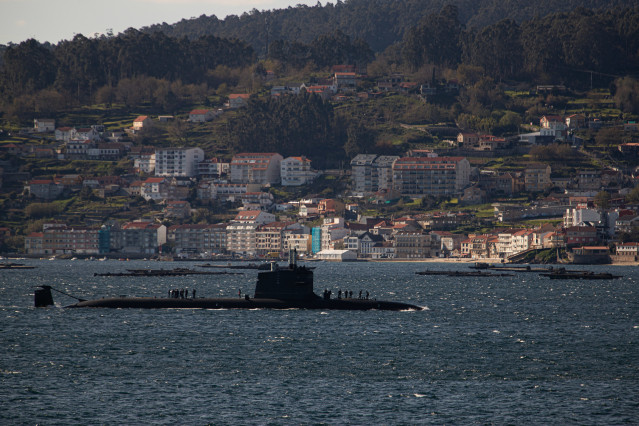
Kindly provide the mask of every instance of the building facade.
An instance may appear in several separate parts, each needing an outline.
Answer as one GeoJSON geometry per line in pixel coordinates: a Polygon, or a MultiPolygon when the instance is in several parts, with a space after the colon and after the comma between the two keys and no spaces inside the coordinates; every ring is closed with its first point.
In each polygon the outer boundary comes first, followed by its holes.
{"type": "Polygon", "coordinates": [[[439,197],[458,195],[470,182],[470,164],[466,158],[458,157],[404,157],[396,160],[393,164],[393,188],[403,195],[416,196],[429,195],[439,197]]]}
{"type": "Polygon", "coordinates": [[[199,148],[188,148],[179,147],[175,148],[160,148],[155,150],[155,175],[167,177],[195,177],[198,173],[198,164],[204,160],[204,151],[199,148]]]}

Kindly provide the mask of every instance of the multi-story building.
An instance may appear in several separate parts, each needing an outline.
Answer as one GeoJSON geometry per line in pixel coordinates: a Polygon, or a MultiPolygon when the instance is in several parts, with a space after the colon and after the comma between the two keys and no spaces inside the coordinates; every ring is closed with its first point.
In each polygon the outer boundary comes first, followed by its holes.
{"type": "Polygon", "coordinates": [[[384,242],[384,238],[380,235],[376,235],[369,232],[366,232],[358,236],[357,251],[358,257],[363,258],[372,258],[375,251],[376,245],[378,246],[384,242]]]}
{"type": "Polygon", "coordinates": [[[170,176],[193,177],[197,176],[199,163],[204,160],[204,153],[202,149],[198,148],[190,148],[179,147],[175,148],[158,148],[155,152],[155,176],[170,176]]]}
{"type": "Polygon", "coordinates": [[[122,246],[121,251],[125,253],[149,255],[153,255],[160,252],[160,247],[167,242],[167,229],[165,225],[149,222],[139,221],[125,223],[121,229],[121,242],[122,246]]]}
{"type": "Polygon", "coordinates": [[[283,158],[280,154],[274,153],[241,153],[235,155],[230,164],[230,178],[232,183],[279,184],[281,181],[281,162],[283,158]]]}
{"type": "Polygon", "coordinates": [[[380,156],[373,154],[358,154],[351,162],[353,192],[365,194],[384,190],[388,190],[392,188],[392,181],[393,177],[392,168],[393,162],[400,158],[397,156],[380,156]]]}
{"type": "Polygon", "coordinates": [[[599,239],[597,229],[593,226],[572,226],[564,229],[564,241],[567,246],[586,245],[591,245],[599,242],[599,239]]]}
{"type": "Polygon", "coordinates": [[[226,226],[227,238],[227,251],[232,254],[253,256],[256,255],[257,247],[256,232],[259,224],[255,223],[248,223],[232,222],[226,226]]]}
{"type": "Polygon", "coordinates": [[[298,186],[307,184],[313,181],[319,174],[311,169],[311,161],[307,158],[303,156],[299,156],[297,157],[288,157],[281,161],[281,184],[284,186],[298,186]]]}
{"type": "Polygon", "coordinates": [[[395,242],[395,258],[400,259],[417,259],[430,257],[431,247],[431,239],[430,235],[419,232],[398,232],[395,236],[394,240],[395,242]]]}
{"type": "Polygon", "coordinates": [[[552,184],[550,176],[551,174],[551,166],[544,164],[536,164],[526,168],[524,172],[524,186],[526,191],[531,192],[542,192],[552,184]]]}
{"type": "Polygon", "coordinates": [[[140,153],[139,157],[134,160],[134,167],[137,171],[141,173],[145,173],[149,174],[154,172],[155,168],[156,156],[154,151],[152,152],[144,152],[140,153]]]}
{"type": "Polygon", "coordinates": [[[261,225],[268,223],[275,222],[275,215],[262,211],[250,211],[240,211],[231,223],[227,225],[226,229],[227,235],[227,248],[228,252],[243,255],[253,256],[257,254],[257,228],[261,225]]]}
{"type": "Polygon", "coordinates": [[[462,242],[462,255],[475,259],[482,259],[489,258],[497,254],[497,249],[498,237],[491,235],[477,235],[468,238],[468,239],[462,242]]]}
{"type": "Polygon", "coordinates": [[[525,229],[515,232],[512,236],[512,251],[515,253],[520,253],[532,248],[533,242],[534,232],[531,230],[525,229]]]}
{"type": "Polygon", "coordinates": [[[223,163],[220,159],[216,158],[212,158],[200,162],[198,165],[198,175],[201,177],[219,177],[229,172],[229,163],[223,163]]]}
{"type": "Polygon", "coordinates": [[[321,245],[320,243],[321,250],[335,249],[335,243],[342,240],[348,234],[348,230],[344,226],[344,222],[343,218],[325,218],[320,228],[321,230],[320,237],[321,245]]]}
{"type": "Polygon", "coordinates": [[[64,254],[95,255],[108,252],[108,248],[101,244],[101,233],[105,232],[104,228],[71,227],[71,226],[56,224],[46,224],[41,232],[30,234],[25,240],[25,249],[28,254],[38,254],[49,255],[64,254]]]}
{"type": "Polygon", "coordinates": [[[277,253],[278,255],[282,255],[286,252],[284,242],[284,233],[286,230],[293,231],[302,231],[304,227],[300,224],[295,222],[271,222],[258,227],[256,233],[257,254],[261,256],[267,255],[270,253],[277,253]]]}
{"type": "Polygon", "coordinates": [[[312,252],[311,246],[312,242],[311,237],[307,228],[303,228],[302,230],[284,230],[282,234],[282,251],[287,254],[290,249],[295,249],[299,255],[306,255],[312,252]]]}
{"type": "Polygon", "coordinates": [[[600,190],[602,186],[601,174],[601,170],[578,170],[577,173],[577,184],[579,190],[600,190]]]}
{"type": "Polygon", "coordinates": [[[404,195],[416,196],[427,195],[438,197],[453,196],[458,194],[469,184],[470,172],[470,164],[466,158],[460,157],[404,157],[396,160],[393,164],[393,188],[404,195]]]}
{"type": "Polygon", "coordinates": [[[503,173],[499,173],[491,171],[482,171],[479,176],[479,187],[485,190],[489,194],[493,196],[512,196],[515,191],[515,179],[511,173],[507,172],[503,173]]]}
{"type": "Polygon", "coordinates": [[[215,253],[222,253],[226,251],[226,225],[222,224],[185,224],[181,225],[174,225],[168,228],[167,240],[173,243],[174,249],[177,255],[184,254],[199,255],[215,253]]]}

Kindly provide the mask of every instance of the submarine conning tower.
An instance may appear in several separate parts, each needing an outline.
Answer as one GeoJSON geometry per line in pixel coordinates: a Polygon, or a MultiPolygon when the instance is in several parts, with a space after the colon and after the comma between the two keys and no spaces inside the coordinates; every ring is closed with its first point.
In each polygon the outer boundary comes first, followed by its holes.
{"type": "Polygon", "coordinates": [[[271,271],[259,272],[255,291],[254,298],[259,299],[303,300],[315,299],[319,297],[313,291],[313,271],[303,266],[299,267],[296,263],[296,250],[289,250],[289,264],[287,268],[279,268],[276,263],[271,263],[271,271]]]}

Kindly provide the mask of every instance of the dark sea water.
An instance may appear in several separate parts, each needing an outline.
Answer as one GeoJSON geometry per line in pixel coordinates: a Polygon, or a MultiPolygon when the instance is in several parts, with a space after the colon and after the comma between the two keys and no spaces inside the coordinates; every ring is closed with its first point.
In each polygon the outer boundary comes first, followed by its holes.
{"type": "Polygon", "coordinates": [[[32,270],[0,270],[0,424],[84,425],[89,424],[414,424],[639,424],[639,270],[635,267],[589,267],[625,275],[623,279],[604,281],[554,281],[533,273],[494,278],[419,276],[413,272],[429,269],[468,269],[467,265],[408,263],[315,263],[315,287],[318,294],[326,288],[370,292],[373,298],[409,302],[428,308],[420,312],[355,312],[284,310],[158,310],[60,309],[74,300],[54,292],[57,308],[33,308],[33,287],[44,283],[74,295],[87,298],[120,295],[166,296],[168,288],[196,288],[198,296],[236,296],[238,289],[252,294],[257,272],[250,270],[243,275],[168,277],[151,278],[93,277],[94,272],[122,272],[129,268],[197,267],[189,263],[66,261],[26,261],[38,267],[32,270]]]}

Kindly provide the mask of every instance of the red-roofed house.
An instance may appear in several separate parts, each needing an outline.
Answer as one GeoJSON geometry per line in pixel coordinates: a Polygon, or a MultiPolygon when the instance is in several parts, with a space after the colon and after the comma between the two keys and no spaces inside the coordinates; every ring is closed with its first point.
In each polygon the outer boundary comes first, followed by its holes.
{"type": "Polygon", "coordinates": [[[162,177],[151,177],[144,180],[140,190],[140,195],[148,201],[151,200],[159,200],[163,199],[163,195],[162,195],[165,191],[163,187],[168,186],[168,183],[166,179],[162,177]]]}
{"type": "Polygon", "coordinates": [[[133,122],[133,130],[135,131],[139,131],[143,129],[152,125],[152,121],[150,117],[146,116],[142,115],[144,116],[138,116],[133,122]]]}
{"type": "Polygon", "coordinates": [[[212,111],[207,109],[195,109],[190,112],[189,115],[188,121],[193,122],[206,122],[211,121],[214,117],[214,115],[212,111]]]}
{"type": "Polygon", "coordinates": [[[230,94],[228,104],[229,108],[234,109],[235,109],[248,106],[248,101],[250,98],[250,94],[230,94]]]}
{"type": "Polygon", "coordinates": [[[72,137],[74,129],[73,127],[60,127],[55,130],[55,137],[56,141],[61,141],[68,142],[72,137]]]}
{"type": "Polygon", "coordinates": [[[639,254],[639,242],[628,242],[624,243],[616,243],[616,253],[615,260],[620,261],[637,261],[639,254]]]}
{"type": "Polygon", "coordinates": [[[339,88],[350,87],[355,87],[357,83],[357,74],[354,72],[334,72],[334,85],[339,88]]]}

